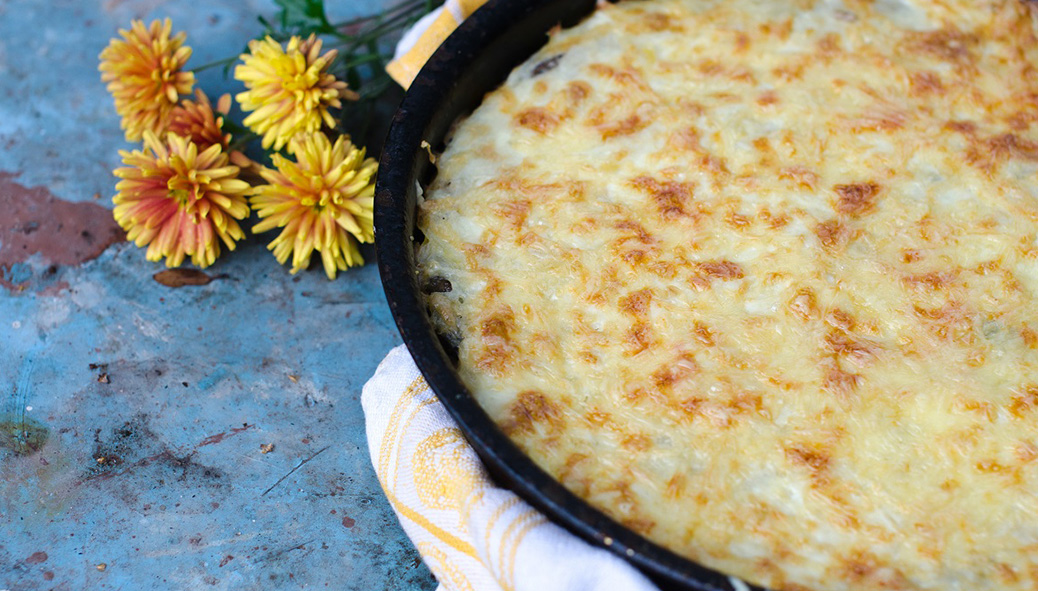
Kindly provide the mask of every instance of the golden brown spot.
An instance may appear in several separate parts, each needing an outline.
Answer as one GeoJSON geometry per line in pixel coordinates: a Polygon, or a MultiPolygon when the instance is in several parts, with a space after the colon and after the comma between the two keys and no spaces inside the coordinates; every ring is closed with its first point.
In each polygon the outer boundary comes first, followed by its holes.
{"type": "Polygon", "coordinates": [[[828,348],[831,353],[838,356],[848,356],[860,361],[862,361],[874,355],[875,346],[863,340],[857,339],[846,333],[836,330],[832,330],[825,336],[825,341],[828,348]]]}
{"type": "Polygon", "coordinates": [[[683,353],[674,360],[657,369],[652,375],[653,383],[658,390],[669,390],[675,384],[685,380],[699,372],[699,366],[694,357],[691,353],[683,353]]]}
{"type": "Polygon", "coordinates": [[[585,416],[585,420],[589,423],[598,427],[602,427],[611,421],[611,414],[598,410],[593,411],[589,411],[585,416]]]}
{"type": "Polygon", "coordinates": [[[650,344],[650,330],[648,325],[643,322],[637,322],[627,333],[625,337],[625,341],[628,346],[627,353],[631,355],[635,355],[647,349],[650,344]]]}
{"type": "Polygon", "coordinates": [[[541,134],[547,134],[555,130],[558,126],[560,122],[559,116],[552,112],[542,107],[532,107],[523,110],[516,115],[514,120],[521,126],[530,129],[541,134]]]}
{"type": "Polygon", "coordinates": [[[925,71],[921,72],[912,72],[909,77],[912,93],[919,96],[933,94],[944,94],[944,88],[939,75],[933,72],[925,71]]]}
{"type": "Polygon", "coordinates": [[[789,37],[793,30],[793,22],[792,18],[788,18],[778,23],[772,22],[765,22],[760,24],[759,27],[760,34],[766,36],[774,35],[779,39],[784,40],[789,37]]]}
{"type": "Polygon", "coordinates": [[[677,277],[679,269],[677,265],[673,263],[662,261],[657,261],[648,265],[649,270],[656,275],[664,279],[674,280],[677,277]]]}
{"type": "Polygon", "coordinates": [[[519,432],[532,433],[537,425],[544,425],[550,431],[556,431],[562,428],[564,424],[563,416],[559,405],[547,397],[544,393],[532,389],[518,394],[515,402],[510,409],[510,423],[505,426],[505,430],[510,433],[515,433],[519,432]]]}
{"type": "Polygon", "coordinates": [[[651,90],[637,71],[629,68],[619,69],[606,64],[596,63],[589,66],[590,71],[599,76],[610,79],[620,86],[625,87],[633,87],[645,91],[651,90]]]}
{"type": "Polygon", "coordinates": [[[562,468],[559,473],[559,479],[569,488],[579,495],[586,496],[589,492],[591,488],[591,479],[586,476],[581,474],[579,470],[581,463],[588,459],[587,454],[577,453],[572,453],[567,458],[562,468]]]}
{"type": "Polygon", "coordinates": [[[678,404],[678,408],[686,414],[691,416],[691,418],[702,415],[703,408],[707,401],[705,398],[699,397],[691,397],[684,400],[678,404]]]}
{"type": "Polygon", "coordinates": [[[847,372],[840,368],[836,363],[827,368],[823,380],[823,389],[833,394],[844,395],[850,394],[858,388],[861,382],[861,376],[847,372]]]}
{"type": "Polygon", "coordinates": [[[869,578],[879,567],[874,556],[866,552],[856,551],[849,557],[842,560],[843,564],[841,569],[845,575],[846,579],[855,582],[862,582],[869,578]]]}
{"type": "Polygon", "coordinates": [[[692,128],[672,132],[668,138],[667,145],[672,149],[678,151],[697,151],[701,149],[699,133],[694,127],[692,128]]]}
{"type": "Polygon", "coordinates": [[[789,83],[801,79],[803,75],[806,65],[800,62],[799,64],[782,66],[773,69],[772,74],[783,82],[789,83]]]}
{"type": "Polygon", "coordinates": [[[923,256],[919,250],[913,249],[907,249],[902,251],[902,262],[906,263],[912,263],[921,260],[923,256]]]}
{"type": "Polygon", "coordinates": [[[839,37],[833,33],[829,33],[824,36],[817,44],[819,52],[824,58],[830,58],[840,52],[840,48],[839,37]]]}
{"type": "Polygon", "coordinates": [[[616,223],[615,228],[629,232],[631,234],[621,239],[621,242],[625,242],[631,239],[637,240],[640,244],[650,245],[656,242],[653,236],[638,222],[631,220],[626,220],[616,223]]]}
{"type": "MultiPolygon", "coordinates": [[[[1008,118],[1007,122],[1011,128],[1017,131],[1027,131],[1033,122],[1038,121],[1038,112],[1019,111],[1008,118]]],[[[1030,98],[1032,104],[1038,103],[1038,93],[1030,98]]]]}
{"type": "Polygon", "coordinates": [[[495,213],[510,223],[514,230],[519,230],[525,222],[529,214],[531,207],[531,202],[526,199],[509,199],[500,201],[494,205],[495,213]]]}
{"type": "Polygon", "coordinates": [[[684,498],[687,485],[687,478],[683,472],[677,472],[667,481],[664,493],[668,498],[677,499],[684,498]]]}
{"type": "Polygon", "coordinates": [[[581,81],[573,81],[568,84],[566,88],[567,96],[571,105],[576,106],[582,103],[592,92],[592,88],[588,83],[581,81]]]}
{"type": "Polygon", "coordinates": [[[640,131],[649,125],[649,121],[643,119],[637,114],[633,114],[621,121],[608,123],[597,126],[604,140],[615,137],[631,135],[640,131]]]}
{"type": "Polygon", "coordinates": [[[637,249],[633,249],[624,252],[621,256],[622,259],[632,267],[638,267],[648,258],[649,254],[645,250],[637,249]]]}
{"type": "Polygon", "coordinates": [[[1025,387],[1021,393],[1011,399],[1009,410],[1015,417],[1021,418],[1038,406],[1038,385],[1030,385],[1025,387]]]}
{"type": "Polygon", "coordinates": [[[936,335],[945,339],[956,339],[972,333],[972,320],[966,311],[958,303],[949,303],[939,308],[929,309],[918,306],[912,307],[915,314],[930,325],[936,335]]]}
{"type": "Polygon", "coordinates": [[[769,90],[762,93],[757,99],[757,103],[762,106],[768,106],[776,104],[780,101],[777,95],[774,91],[769,90]]]}
{"type": "Polygon", "coordinates": [[[752,221],[750,217],[733,211],[729,211],[725,219],[726,223],[733,228],[743,228],[749,226],[752,221]]]}
{"type": "Polygon", "coordinates": [[[942,273],[934,272],[907,276],[903,278],[903,282],[910,287],[920,289],[925,289],[931,291],[938,291],[943,289],[953,283],[957,276],[957,273],[953,271],[947,271],[942,273]]]}
{"type": "Polygon", "coordinates": [[[712,76],[719,75],[724,73],[724,69],[721,63],[713,59],[709,59],[701,61],[698,67],[699,72],[707,76],[712,76]]]}
{"type": "Polygon", "coordinates": [[[838,220],[834,219],[816,224],[814,231],[822,246],[827,250],[836,250],[842,247],[849,241],[851,234],[850,230],[838,220]]]}
{"type": "Polygon", "coordinates": [[[825,321],[831,327],[844,331],[852,330],[856,327],[857,323],[853,316],[849,313],[839,308],[835,308],[826,314],[825,321]]]}
{"type": "Polygon", "coordinates": [[[635,517],[625,517],[619,520],[624,526],[644,535],[650,534],[657,524],[650,519],[635,517]]]}
{"type": "Polygon", "coordinates": [[[844,184],[834,186],[834,191],[838,194],[839,198],[836,209],[839,213],[855,217],[869,212],[875,207],[876,197],[880,189],[878,184],[871,182],[864,183],[844,184]]]}
{"type": "Polygon", "coordinates": [[[804,167],[797,166],[780,169],[779,178],[784,180],[793,181],[797,186],[811,190],[815,189],[819,180],[819,176],[814,172],[804,167]]]}
{"type": "Polygon", "coordinates": [[[818,315],[817,299],[813,291],[808,288],[800,288],[787,305],[787,306],[792,313],[802,320],[806,321],[818,315]]]}
{"type": "Polygon", "coordinates": [[[660,182],[650,177],[642,176],[636,178],[631,181],[632,186],[649,194],[653,200],[661,216],[669,220],[688,215],[686,205],[691,199],[693,195],[691,184],[669,181],[660,182]]]}
{"type": "Polygon", "coordinates": [[[626,449],[633,451],[647,451],[653,447],[653,442],[651,438],[642,434],[629,434],[622,439],[620,445],[626,449]]]}
{"type": "Polygon", "coordinates": [[[1020,331],[1021,336],[1026,346],[1031,349],[1038,349],[1038,332],[1035,331],[1025,326],[1020,331]]]}
{"type": "Polygon", "coordinates": [[[1005,471],[1007,467],[992,459],[977,461],[976,469],[985,473],[1000,473],[1005,471]]]}
{"type": "Polygon", "coordinates": [[[1038,446],[1028,440],[1017,445],[1014,451],[1017,458],[1021,463],[1027,463],[1038,459],[1038,446]]]}
{"type": "Polygon", "coordinates": [[[1010,584],[1019,582],[1019,577],[1014,567],[1006,563],[1000,563],[1002,562],[996,564],[996,568],[999,574],[999,578],[1004,582],[1010,584]]]}
{"type": "Polygon", "coordinates": [[[734,43],[736,52],[741,53],[745,52],[749,47],[751,43],[750,36],[746,33],[742,31],[738,31],[736,34],[735,43],[734,43]]]}
{"type": "Polygon", "coordinates": [[[831,458],[821,450],[815,448],[804,444],[798,444],[784,449],[787,459],[796,465],[806,467],[811,475],[815,478],[822,472],[828,469],[830,464],[831,458]]]}
{"type": "Polygon", "coordinates": [[[685,29],[680,22],[675,22],[667,13],[652,12],[645,15],[645,24],[650,30],[658,32],[662,31],[683,32],[685,29]]]}
{"type": "MultiPolygon", "coordinates": [[[[1012,157],[1016,157],[1031,160],[1038,160],[1038,142],[1027,140],[1012,133],[1008,133],[990,138],[981,144],[981,153],[975,157],[978,162],[998,163],[1012,157]]],[[[972,154],[967,157],[972,158],[972,154]]]]}
{"type": "Polygon", "coordinates": [[[778,215],[773,214],[768,208],[762,208],[758,215],[758,217],[772,229],[778,229],[788,224],[790,220],[789,216],[783,213],[778,215]]]}
{"type": "Polygon", "coordinates": [[[483,350],[477,361],[479,367],[492,373],[499,374],[511,364],[517,351],[512,342],[513,334],[517,327],[512,310],[507,308],[502,311],[496,313],[483,320],[480,325],[481,344],[483,345],[483,350]]]}
{"type": "Polygon", "coordinates": [[[709,261],[697,263],[696,265],[700,273],[711,279],[719,279],[723,281],[738,279],[742,279],[745,275],[743,268],[737,263],[725,260],[718,261],[709,261]]]}
{"type": "Polygon", "coordinates": [[[990,421],[993,422],[997,419],[997,410],[994,404],[988,402],[971,399],[959,400],[959,403],[964,410],[978,414],[983,416],[990,421]]]}
{"type": "Polygon", "coordinates": [[[648,313],[652,297],[652,290],[649,288],[645,288],[634,292],[620,298],[619,303],[620,309],[626,313],[638,317],[643,316],[648,313]]]}
{"type": "Polygon", "coordinates": [[[697,341],[706,346],[710,347],[715,345],[714,335],[708,326],[700,321],[694,321],[693,334],[697,341]]]}
{"type": "Polygon", "coordinates": [[[972,135],[976,133],[977,127],[975,123],[970,121],[948,121],[944,126],[945,129],[967,135],[972,135]]]}
{"type": "Polygon", "coordinates": [[[858,117],[849,120],[850,128],[853,132],[872,131],[890,131],[902,128],[907,120],[907,116],[904,112],[896,110],[886,105],[875,105],[870,107],[858,117]]]}
{"type": "Polygon", "coordinates": [[[766,414],[764,410],[762,396],[758,394],[743,393],[734,396],[727,401],[725,406],[733,416],[748,414],[757,414],[762,415],[766,414]]]}
{"type": "Polygon", "coordinates": [[[915,44],[916,49],[940,59],[961,64],[967,64],[973,60],[971,49],[977,44],[978,40],[975,35],[969,35],[953,28],[920,33],[915,44]]]}
{"type": "Polygon", "coordinates": [[[713,154],[703,153],[700,157],[698,162],[701,168],[715,177],[720,177],[727,176],[730,172],[724,159],[713,154]]]}

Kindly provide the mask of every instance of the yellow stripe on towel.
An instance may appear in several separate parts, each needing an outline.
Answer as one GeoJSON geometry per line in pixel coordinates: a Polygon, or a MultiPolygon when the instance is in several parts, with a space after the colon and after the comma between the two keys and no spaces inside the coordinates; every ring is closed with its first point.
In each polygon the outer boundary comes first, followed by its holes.
{"type": "Polygon", "coordinates": [[[398,58],[393,60],[386,67],[386,72],[406,90],[429,58],[441,44],[461,22],[454,15],[460,15],[464,20],[487,0],[447,0],[444,8],[417,40],[414,45],[398,58]]]}

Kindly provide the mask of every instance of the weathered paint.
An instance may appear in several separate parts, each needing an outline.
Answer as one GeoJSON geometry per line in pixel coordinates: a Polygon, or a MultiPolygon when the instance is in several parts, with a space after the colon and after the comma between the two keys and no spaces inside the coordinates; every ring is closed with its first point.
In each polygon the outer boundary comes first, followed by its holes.
{"type": "MultiPolygon", "coordinates": [[[[109,216],[119,149],[126,149],[114,110],[96,71],[96,55],[130,19],[172,17],[175,28],[187,31],[194,65],[236,53],[260,30],[254,15],[274,13],[272,3],[222,0],[210,3],[139,0],[0,2],[0,206],[19,213],[0,222],[0,589],[277,589],[306,588],[419,590],[436,586],[397,524],[369,465],[359,398],[360,387],[398,338],[372,264],[328,282],[319,267],[292,277],[263,247],[273,236],[251,237],[198,278],[179,284],[117,234],[109,216]]],[[[212,96],[237,90],[236,83],[211,70],[198,76],[200,85],[212,96]]],[[[334,6],[340,18],[373,6],[357,0],[334,6]]]]}

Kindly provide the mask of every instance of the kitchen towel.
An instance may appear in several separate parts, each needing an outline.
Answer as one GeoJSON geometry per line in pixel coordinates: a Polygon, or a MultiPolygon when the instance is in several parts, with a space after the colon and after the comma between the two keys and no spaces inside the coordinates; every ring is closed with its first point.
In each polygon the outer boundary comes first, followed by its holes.
{"type": "Polygon", "coordinates": [[[443,5],[427,15],[407,31],[397,45],[394,59],[387,65],[386,70],[394,80],[406,89],[411,83],[430,56],[460,23],[487,0],[447,0],[443,5]]]}
{"type": "Polygon", "coordinates": [[[511,492],[495,485],[456,425],[425,382],[404,345],[393,348],[364,387],[362,397],[370,454],[379,480],[402,526],[439,582],[441,591],[655,591],[653,584],[631,566],[608,551],[594,547],[553,524],[511,492]]]}

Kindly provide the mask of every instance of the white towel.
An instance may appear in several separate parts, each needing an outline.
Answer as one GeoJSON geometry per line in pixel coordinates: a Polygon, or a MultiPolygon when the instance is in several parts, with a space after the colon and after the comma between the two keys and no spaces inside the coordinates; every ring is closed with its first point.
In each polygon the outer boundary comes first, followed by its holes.
{"type": "Polygon", "coordinates": [[[513,493],[496,486],[454,422],[423,379],[404,346],[393,349],[363,388],[362,401],[372,462],[385,492],[404,529],[445,591],[655,591],[655,587],[629,564],[607,551],[588,544],[555,525],[513,493]]]}

